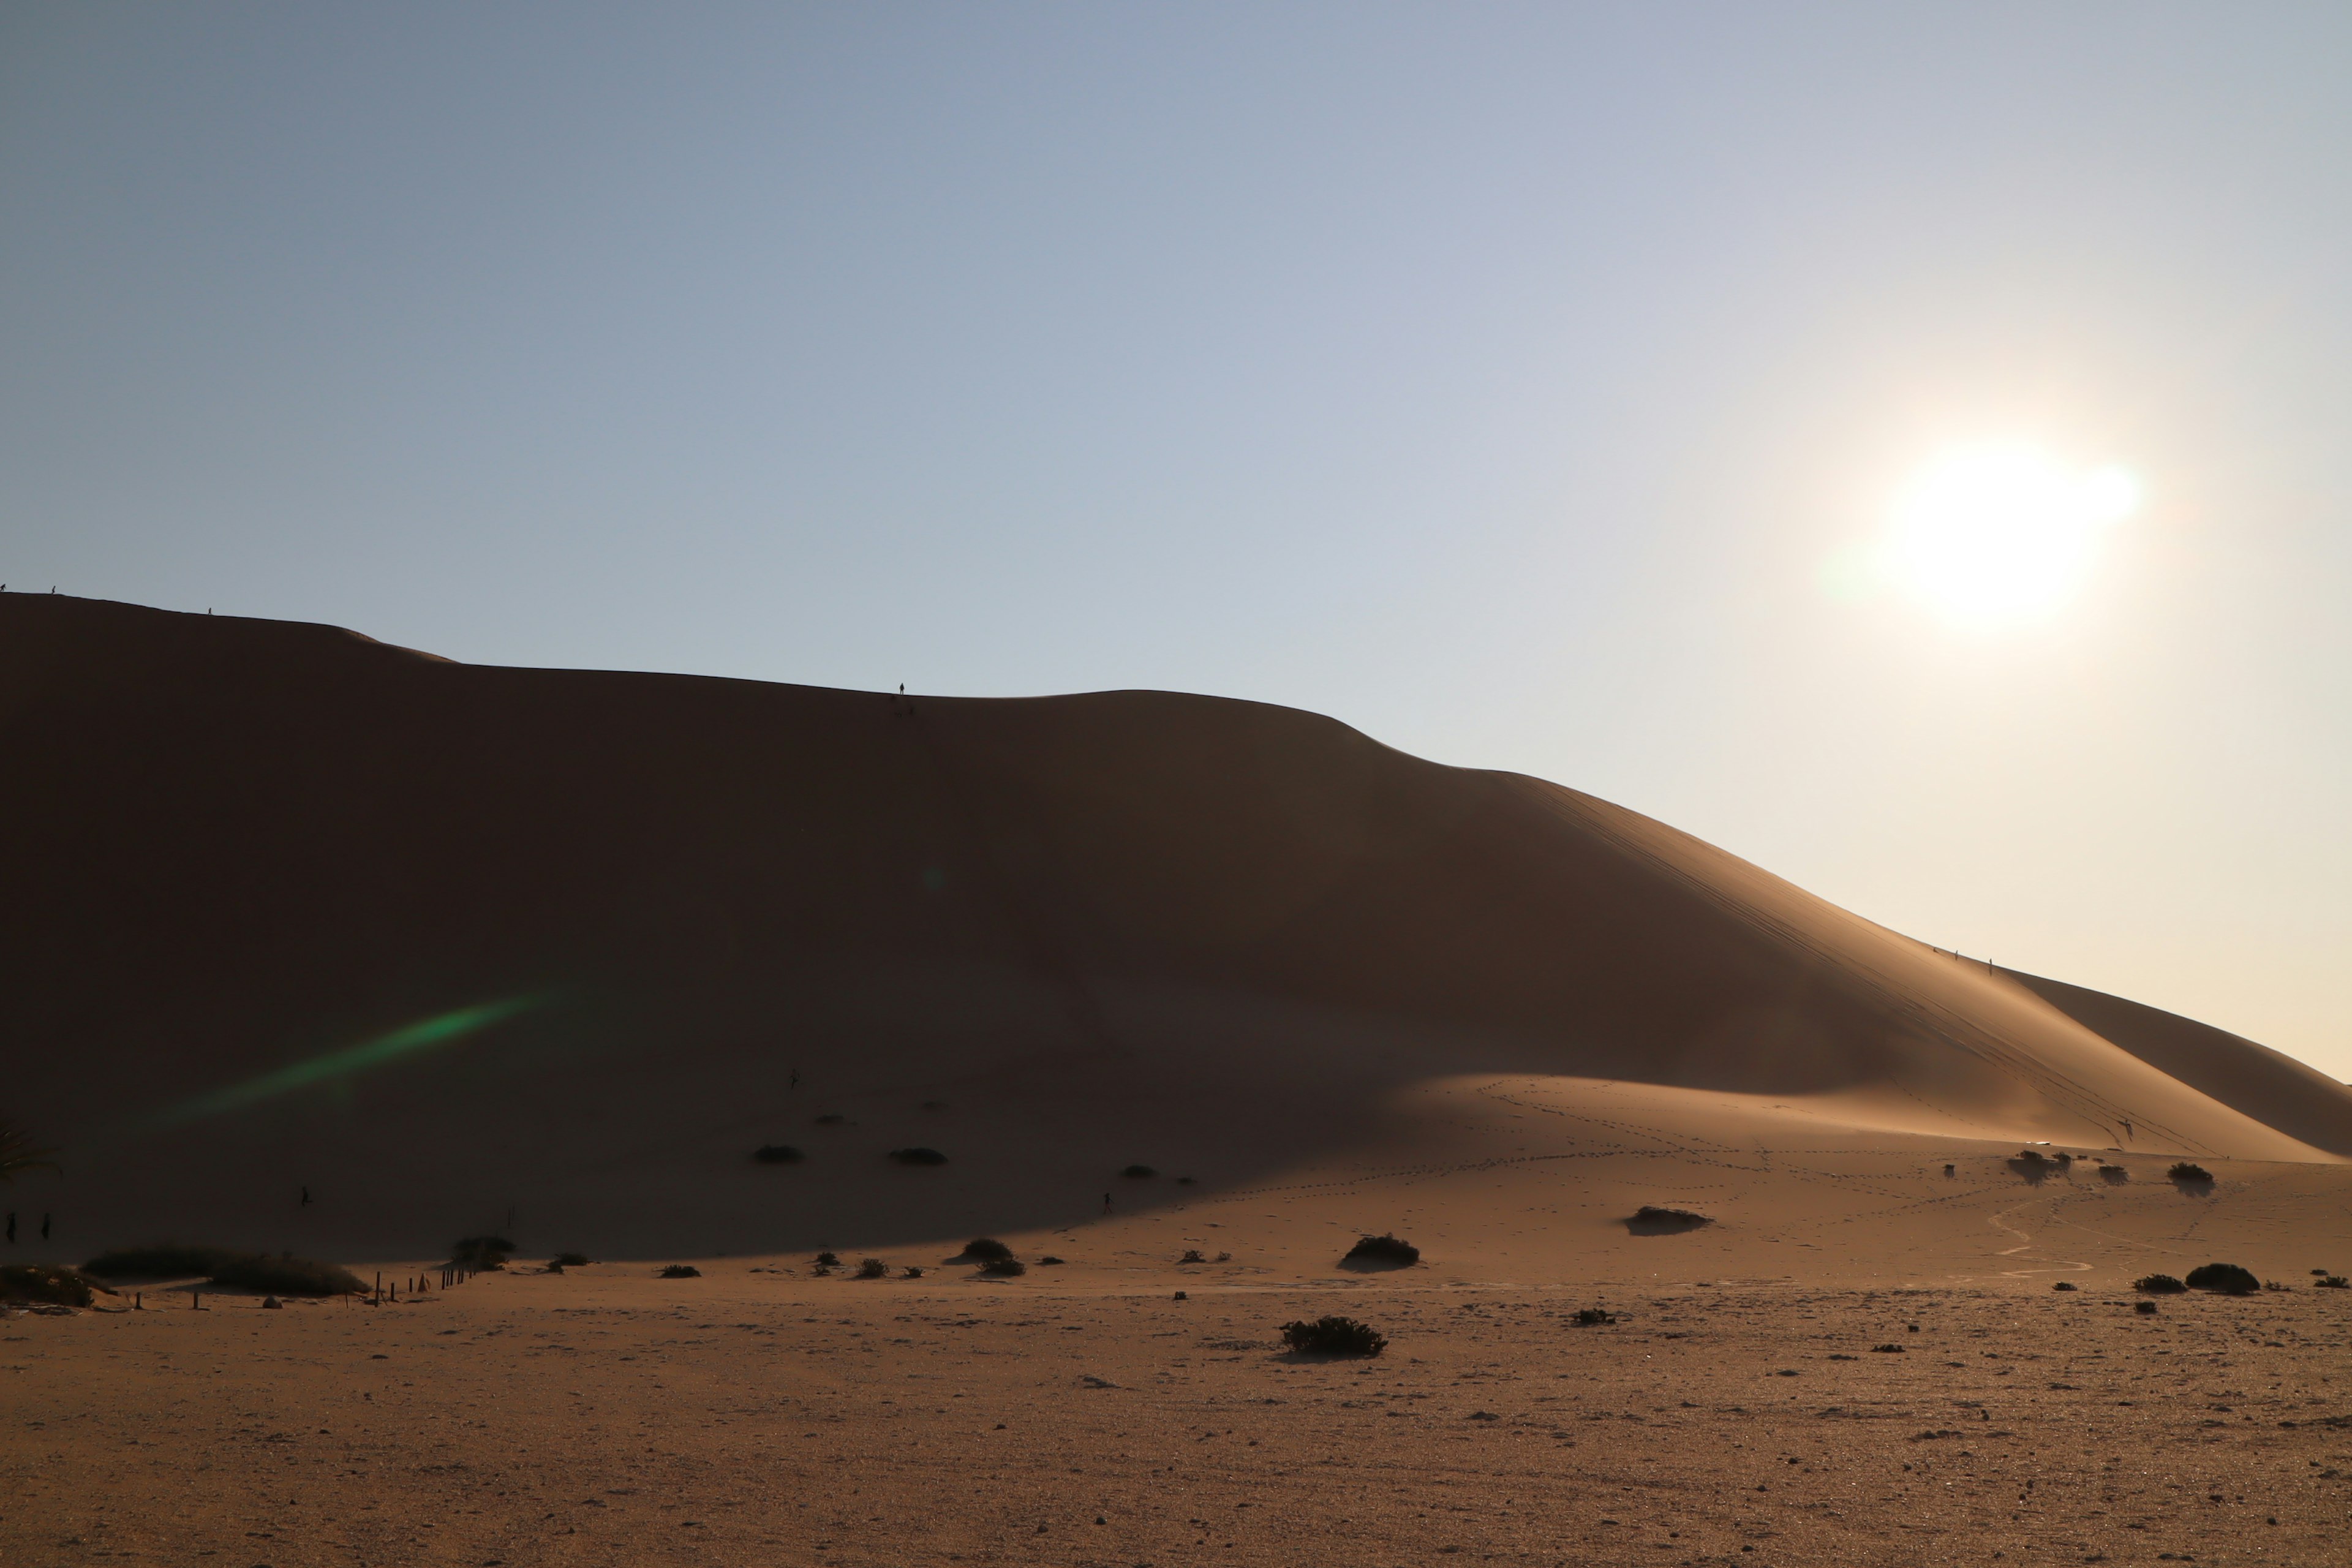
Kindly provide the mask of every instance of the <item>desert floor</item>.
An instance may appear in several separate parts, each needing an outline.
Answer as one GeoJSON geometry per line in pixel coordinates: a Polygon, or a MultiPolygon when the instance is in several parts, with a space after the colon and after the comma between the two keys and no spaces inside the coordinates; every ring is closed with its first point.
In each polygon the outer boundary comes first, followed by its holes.
{"type": "Polygon", "coordinates": [[[0,1464],[0,1562],[293,1564],[788,1563],[1386,1564],[1448,1558],[1537,1563],[2342,1563],[2352,1519],[2352,1293],[2294,1287],[2250,1298],[2173,1297],[2144,1317],[2123,1290],[2027,1286],[1864,1289],[1725,1279],[1662,1289],[1478,1288],[1407,1271],[1310,1289],[1220,1283],[1218,1268],[1195,1268],[1186,1291],[1103,1289],[1045,1269],[1003,1283],[943,1267],[915,1281],[820,1278],[757,1260],[714,1260],[700,1279],[660,1280],[643,1264],[488,1276],[395,1306],[305,1303],[267,1311],[253,1299],[149,1290],[143,1310],[8,1318],[0,1353],[8,1428],[0,1464]],[[1391,1334],[1374,1361],[1302,1360],[1280,1349],[1277,1324],[1341,1307],[1391,1334]],[[1577,1327],[1574,1310],[1603,1299],[1618,1321],[1577,1327]]]}

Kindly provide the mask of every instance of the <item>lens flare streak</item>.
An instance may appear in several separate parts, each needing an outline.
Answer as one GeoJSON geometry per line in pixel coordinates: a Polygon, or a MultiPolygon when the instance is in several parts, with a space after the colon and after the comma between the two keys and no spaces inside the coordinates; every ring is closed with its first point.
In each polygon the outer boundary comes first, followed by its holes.
{"type": "Polygon", "coordinates": [[[231,1111],[307,1087],[341,1080],[424,1051],[452,1044],[512,1016],[544,1005],[548,997],[532,994],[479,1005],[435,1016],[364,1043],[315,1057],[184,1103],[162,1116],[163,1124],[174,1124],[231,1111]]]}

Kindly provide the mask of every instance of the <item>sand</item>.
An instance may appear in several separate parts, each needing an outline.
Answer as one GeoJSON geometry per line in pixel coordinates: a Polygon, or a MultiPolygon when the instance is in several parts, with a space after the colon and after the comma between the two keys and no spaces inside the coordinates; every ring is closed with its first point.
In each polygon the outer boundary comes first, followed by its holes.
{"type": "Polygon", "coordinates": [[[1342,1563],[2339,1561],[2352,1437],[2344,1340],[2352,1300],[2310,1273],[2352,1263],[2352,1091],[2227,1030],[1933,949],[1627,809],[1544,781],[1424,763],[1314,714],[1155,691],[977,702],[653,675],[471,668],[327,628],[0,595],[0,810],[21,829],[0,894],[1,1108],[59,1153],[0,1193],[19,1224],[0,1261],[67,1261],[161,1238],[325,1257],[397,1281],[432,1274],[460,1236],[511,1235],[525,1262],[396,1304],[289,1304],[147,1281],[142,1309],[8,1318],[0,1364],[0,1562],[320,1563],[1342,1563]],[[1369,1365],[1296,1359],[1275,1343],[1283,1321],[1357,1313],[1393,1339],[1369,1365]],[[2136,1278],[2233,1261],[2287,1289],[2133,1310],[2136,1278]],[[1001,1237],[1036,1267],[997,1282],[946,1260],[971,1236],[1001,1237]],[[1343,1268],[1358,1235],[1396,1231],[1424,1249],[1406,1271],[1343,1268]],[[916,1280],[816,1277],[818,1249],[928,1269],[916,1280]],[[1681,1235],[1628,1224],[1645,1204],[1706,1216],[1681,1235]],[[538,1261],[572,1248],[602,1261],[551,1274],[538,1261]]]}

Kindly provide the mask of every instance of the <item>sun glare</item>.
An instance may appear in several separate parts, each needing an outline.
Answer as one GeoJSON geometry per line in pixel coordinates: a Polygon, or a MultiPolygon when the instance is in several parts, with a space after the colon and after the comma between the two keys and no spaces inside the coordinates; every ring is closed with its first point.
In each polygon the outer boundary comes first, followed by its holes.
{"type": "Polygon", "coordinates": [[[1923,467],[1897,499],[1882,563],[1888,577],[1953,620],[1982,626],[2044,618],[2071,599],[2092,569],[2108,531],[2137,509],[2140,493],[2134,476],[2119,467],[2079,468],[2064,463],[2045,451],[2027,446],[1988,446],[1949,451],[1923,467]]]}

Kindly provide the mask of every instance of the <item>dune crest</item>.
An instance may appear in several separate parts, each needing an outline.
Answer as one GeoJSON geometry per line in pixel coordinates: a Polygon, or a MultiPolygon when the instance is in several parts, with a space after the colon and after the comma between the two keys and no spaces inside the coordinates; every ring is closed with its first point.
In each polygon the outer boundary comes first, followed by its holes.
{"type": "Polygon", "coordinates": [[[10,1098],[68,1156],[81,1246],[174,1234],[277,1246],[293,1186],[333,1194],[301,1213],[312,1247],[411,1247],[497,1224],[511,1209],[560,1217],[589,1246],[687,1234],[719,1249],[1062,1224],[1098,1210],[1108,1173],[1143,1158],[1217,1189],[1352,1149],[1387,1159],[1424,1133],[1397,1097],[1415,1085],[1491,1071],[1811,1101],[1870,1126],[2271,1161],[2326,1162],[2352,1149],[2352,1093],[2232,1036],[1937,952],[1638,814],[1538,780],[1415,760],[1321,717],[1261,704],[1150,691],[1002,700],[916,699],[707,678],[463,666],[315,626],[182,615],[58,596],[0,595],[0,803],[26,830],[8,882],[0,1005],[22,1061],[10,1098]],[[808,1148],[788,1174],[749,1157],[774,1141],[808,1148]],[[884,1157],[899,1146],[937,1147],[949,1163],[914,1171],[884,1157]]]}

